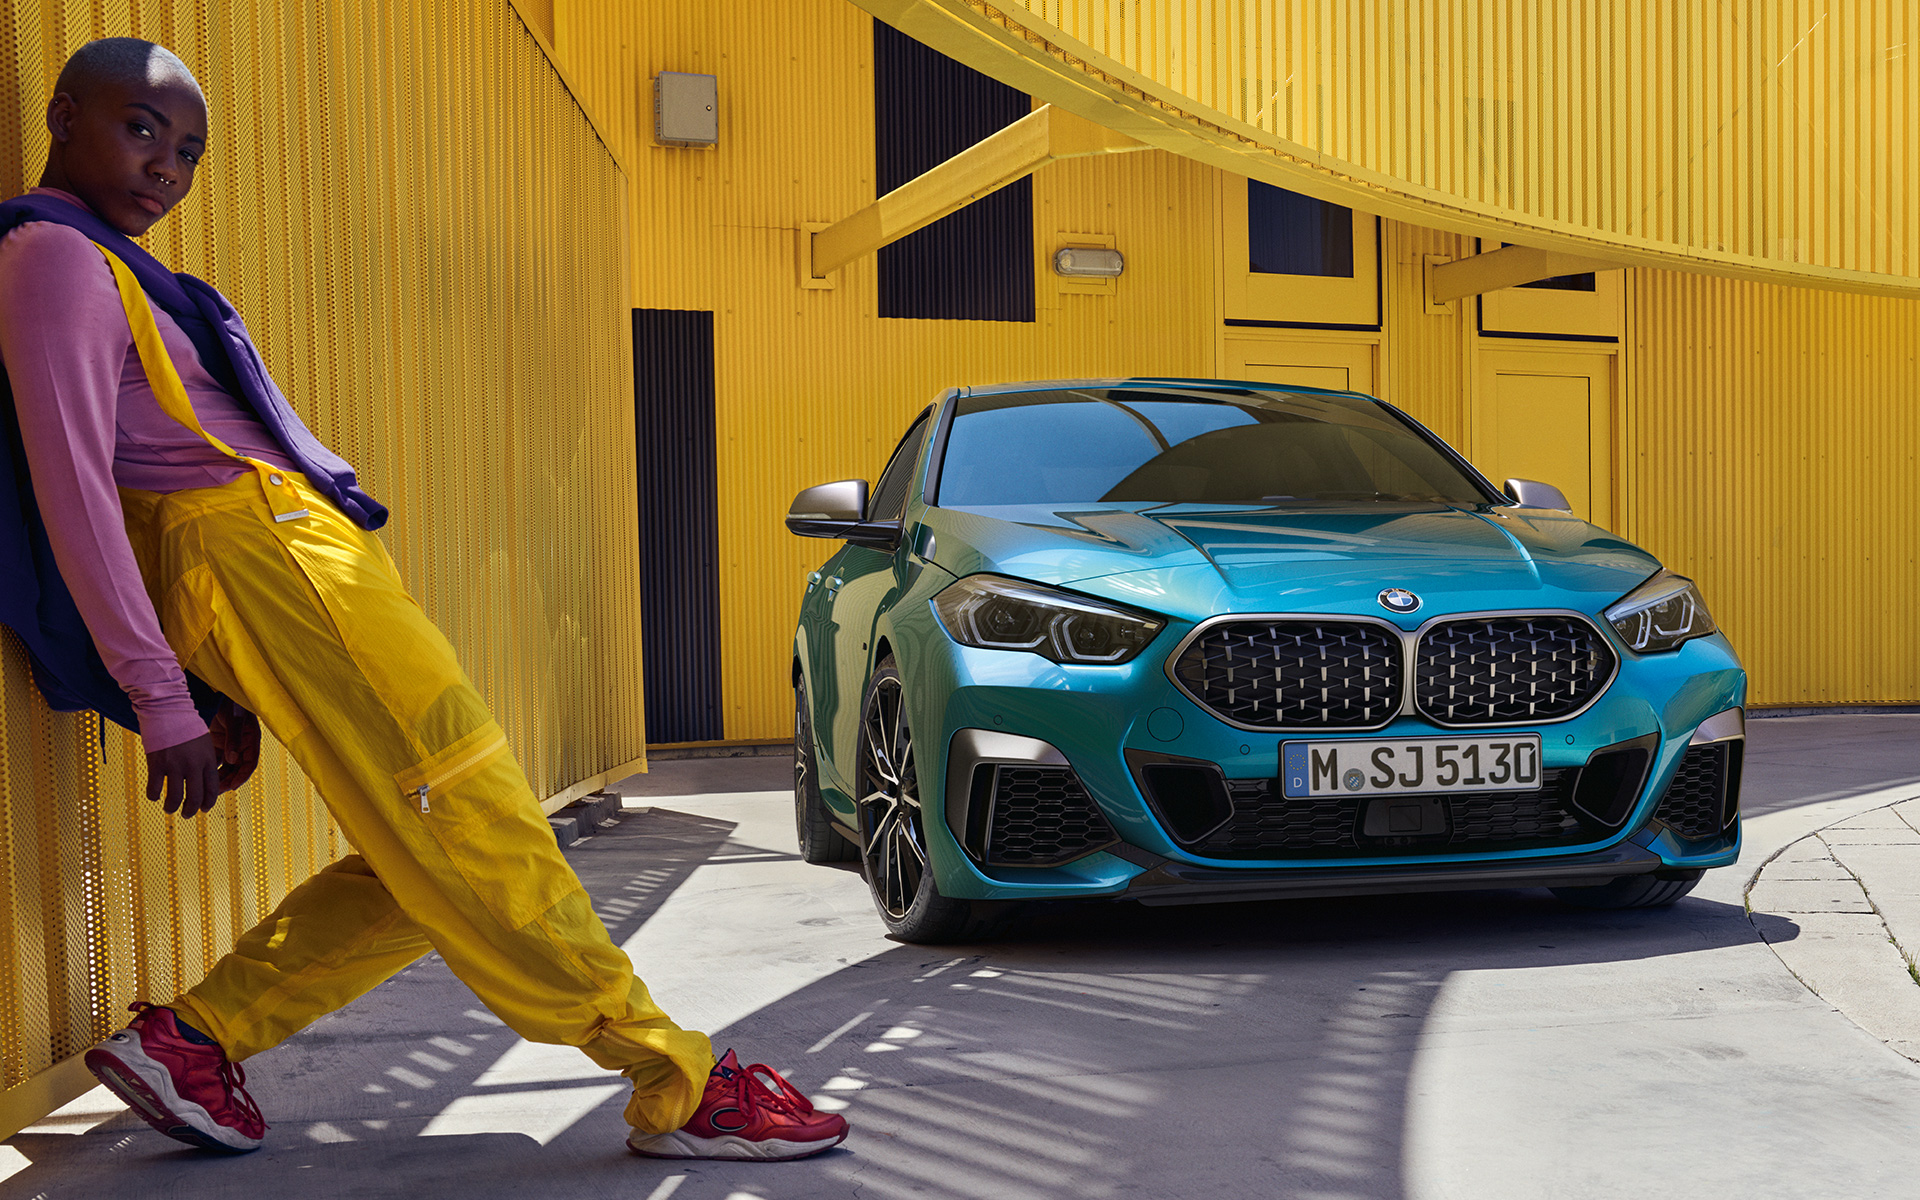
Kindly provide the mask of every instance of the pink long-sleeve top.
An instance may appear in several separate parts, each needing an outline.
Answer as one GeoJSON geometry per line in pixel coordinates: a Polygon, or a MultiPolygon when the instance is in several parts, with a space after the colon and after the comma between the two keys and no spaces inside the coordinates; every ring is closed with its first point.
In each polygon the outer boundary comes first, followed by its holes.
{"type": "MultiPolygon", "coordinates": [[[[68,226],[30,221],[0,239],[0,354],[11,384],[33,486],[57,564],[109,672],[130,697],[148,753],[191,740],[208,731],[191,703],[181,666],[165,639],[126,535],[118,487],[165,493],[227,483],[250,470],[162,411],[142,367],[111,270],[101,252],[85,235],[68,226]]],[[[191,341],[169,315],[155,306],[152,314],[203,428],[242,455],[294,469],[261,422],[205,370],[191,341]]],[[[85,206],[66,191],[35,188],[33,192],[85,206]]]]}

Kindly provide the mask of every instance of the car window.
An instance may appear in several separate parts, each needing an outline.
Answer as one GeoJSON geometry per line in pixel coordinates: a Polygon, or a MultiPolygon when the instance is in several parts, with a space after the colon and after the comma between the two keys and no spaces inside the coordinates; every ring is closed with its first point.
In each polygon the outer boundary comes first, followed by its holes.
{"type": "Polygon", "coordinates": [[[926,412],[922,413],[900,442],[875,486],[871,495],[867,519],[873,521],[895,520],[903,517],[921,445],[929,426],[926,412]]]}
{"type": "Polygon", "coordinates": [[[943,465],[939,502],[946,507],[1114,502],[1247,504],[1295,501],[1384,499],[1483,505],[1490,497],[1442,452],[1379,403],[1360,397],[1288,392],[1130,389],[1070,389],[967,397],[959,401],[943,465]]]}

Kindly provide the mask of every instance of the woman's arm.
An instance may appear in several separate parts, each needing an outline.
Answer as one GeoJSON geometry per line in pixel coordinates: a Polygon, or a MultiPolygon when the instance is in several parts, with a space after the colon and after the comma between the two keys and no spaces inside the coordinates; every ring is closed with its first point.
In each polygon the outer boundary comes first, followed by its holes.
{"type": "Polygon", "coordinates": [[[132,701],[149,757],[178,746],[182,806],[198,793],[199,753],[185,748],[196,739],[206,742],[204,758],[214,761],[207,726],[194,710],[180,665],[165,639],[130,546],[112,473],[119,389],[132,339],[110,272],[100,252],[79,231],[48,223],[29,223],[0,239],[0,358],[7,368],[36,496],[58,566],[107,668],[132,701]]]}

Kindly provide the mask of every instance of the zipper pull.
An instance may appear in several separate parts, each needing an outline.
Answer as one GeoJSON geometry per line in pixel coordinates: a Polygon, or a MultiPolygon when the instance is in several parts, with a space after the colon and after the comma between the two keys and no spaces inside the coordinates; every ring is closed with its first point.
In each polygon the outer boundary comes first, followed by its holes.
{"type": "Polygon", "coordinates": [[[430,785],[422,784],[415,790],[419,801],[419,809],[421,813],[430,813],[429,792],[430,785]]]}

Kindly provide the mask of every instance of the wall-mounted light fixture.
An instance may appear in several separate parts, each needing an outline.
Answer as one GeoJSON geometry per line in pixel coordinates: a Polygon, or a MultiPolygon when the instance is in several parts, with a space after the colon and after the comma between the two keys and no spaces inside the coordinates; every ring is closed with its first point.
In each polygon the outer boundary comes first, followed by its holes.
{"type": "Polygon", "coordinates": [[[1057,251],[1053,258],[1054,271],[1064,277],[1084,277],[1111,279],[1119,277],[1124,272],[1125,262],[1122,253],[1116,249],[1080,246],[1068,246],[1057,251]]]}
{"type": "Polygon", "coordinates": [[[695,147],[715,146],[718,140],[717,77],[713,75],[670,72],[662,72],[654,78],[655,135],[657,143],[670,146],[695,147]]]}

